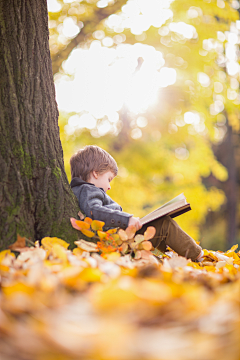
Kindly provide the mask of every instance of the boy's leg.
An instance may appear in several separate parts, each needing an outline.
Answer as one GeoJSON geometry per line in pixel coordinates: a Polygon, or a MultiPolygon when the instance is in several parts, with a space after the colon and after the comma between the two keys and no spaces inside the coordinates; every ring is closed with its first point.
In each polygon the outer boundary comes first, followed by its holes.
{"type": "Polygon", "coordinates": [[[195,260],[201,252],[201,248],[187,233],[183,231],[177,223],[169,216],[164,217],[159,219],[154,220],[146,225],[145,225],[137,232],[143,234],[148,226],[153,226],[156,228],[156,232],[155,236],[151,241],[154,247],[158,248],[162,252],[166,250],[166,245],[167,245],[176,252],[180,255],[195,260]]]}

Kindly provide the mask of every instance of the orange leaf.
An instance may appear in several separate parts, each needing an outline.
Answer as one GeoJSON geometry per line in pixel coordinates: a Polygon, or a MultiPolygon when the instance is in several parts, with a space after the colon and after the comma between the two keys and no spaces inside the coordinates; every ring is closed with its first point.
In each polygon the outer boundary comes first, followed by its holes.
{"type": "Polygon", "coordinates": [[[149,226],[145,232],[144,233],[144,240],[148,240],[152,239],[155,235],[156,234],[156,230],[153,226],[149,226]]]}
{"type": "Polygon", "coordinates": [[[84,223],[85,222],[91,225],[91,224],[93,220],[91,218],[87,217],[84,219],[84,223]]]}
{"type": "Polygon", "coordinates": [[[25,248],[26,246],[25,237],[21,237],[18,233],[17,235],[17,239],[16,242],[15,242],[11,245],[8,246],[8,248],[12,250],[16,250],[18,251],[17,249],[25,248]]]}
{"type": "Polygon", "coordinates": [[[96,231],[101,230],[102,230],[102,229],[105,224],[104,222],[96,220],[93,220],[91,224],[91,228],[96,231]]]}
{"type": "Polygon", "coordinates": [[[71,223],[74,228],[81,231],[84,229],[86,230],[90,228],[90,224],[87,223],[83,221],[77,220],[73,218],[70,218],[71,223]]]}
{"type": "Polygon", "coordinates": [[[141,244],[141,245],[144,251],[145,250],[150,251],[152,248],[152,243],[149,241],[143,241],[141,244]]]}
{"type": "Polygon", "coordinates": [[[136,232],[136,227],[133,225],[131,225],[127,227],[125,231],[128,237],[128,239],[133,239],[134,236],[136,232]]]}
{"type": "Polygon", "coordinates": [[[122,229],[121,228],[118,232],[118,234],[121,240],[123,241],[127,241],[128,240],[128,236],[124,230],[122,229]]]}
{"type": "Polygon", "coordinates": [[[92,231],[83,229],[84,230],[81,230],[82,233],[88,237],[91,238],[95,235],[93,231],[92,233],[92,231]]]}

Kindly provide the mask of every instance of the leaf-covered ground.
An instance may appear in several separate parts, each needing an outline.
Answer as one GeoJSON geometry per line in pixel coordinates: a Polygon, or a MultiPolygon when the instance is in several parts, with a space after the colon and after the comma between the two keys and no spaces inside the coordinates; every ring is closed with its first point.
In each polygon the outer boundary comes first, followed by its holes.
{"type": "MultiPolygon", "coordinates": [[[[224,253],[204,250],[204,262],[196,263],[179,256],[171,251],[164,255],[155,256],[152,254],[144,258],[145,250],[136,250],[138,260],[133,259],[132,253],[125,254],[108,246],[105,252],[102,244],[87,244],[83,241],[77,241],[78,247],[71,251],[65,241],[55,238],[44,238],[41,247],[37,241],[34,247],[26,248],[22,238],[11,248],[20,251],[18,258],[10,249],[0,253],[1,288],[0,297],[0,348],[1,360],[19,359],[56,360],[68,359],[101,360],[159,360],[239,360],[240,352],[240,255],[236,246],[224,253]],[[98,247],[102,248],[102,257],[98,252],[98,247]]],[[[134,239],[126,240],[126,232],[121,234],[122,242],[132,243],[134,239]]]]}

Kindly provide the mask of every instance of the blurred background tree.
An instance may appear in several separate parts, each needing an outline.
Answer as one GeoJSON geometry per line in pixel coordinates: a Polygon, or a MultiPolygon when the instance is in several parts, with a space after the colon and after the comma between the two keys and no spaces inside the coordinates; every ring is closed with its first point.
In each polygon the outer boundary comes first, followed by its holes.
{"type": "Polygon", "coordinates": [[[50,44],[60,116],[59,122],[66,169],[70,180],[69,159],[76,150],[88,144],[97,144],[111,153],[119,163],[119,175],[114,181],[110,195],[123,206],[125,211],[141,216],[183,191],[194,210],[178,218],[180,225],[205,247],[224,249],[240,240],[239,222],[240,212],[238,197],[240,180],[239,113],[240,96],[239,91],[239,76],[240,8],[239,1],[207,0],[176,1],[166,0],[92,1],[48,0],[50,36],[50,44]]]}

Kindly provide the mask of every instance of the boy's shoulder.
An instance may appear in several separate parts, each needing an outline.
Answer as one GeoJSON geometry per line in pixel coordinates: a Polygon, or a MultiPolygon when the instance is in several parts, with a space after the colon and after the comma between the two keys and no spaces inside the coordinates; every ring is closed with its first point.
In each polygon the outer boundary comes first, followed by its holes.
{"type": "Polygon", "coordinates": [[[71,187],[73,191],[76,190],[80,191],[81,190],[87,190],[93,192],[99,192],[105,194],[104,190],[95,186],[94,184],[90,183],[84,181],[79,178],[75,177],[76,178],[73,178],[70,184],[71,187]]]}

